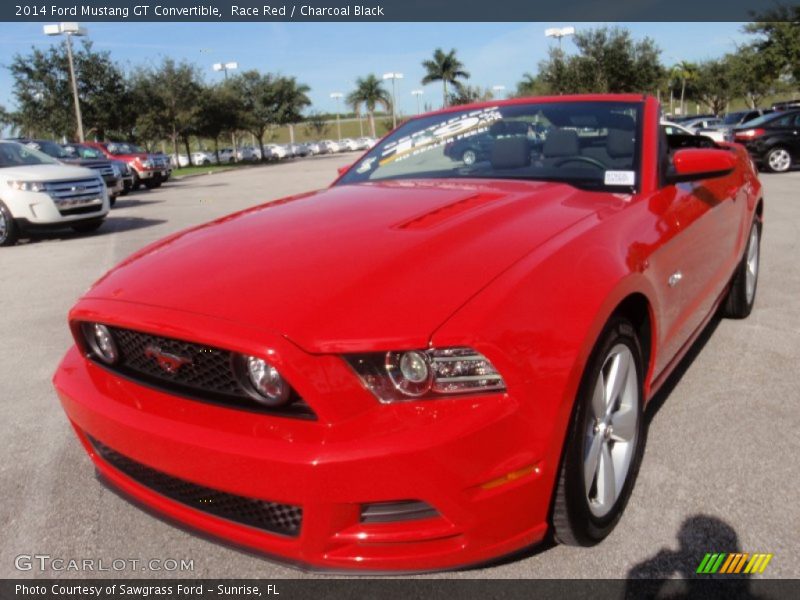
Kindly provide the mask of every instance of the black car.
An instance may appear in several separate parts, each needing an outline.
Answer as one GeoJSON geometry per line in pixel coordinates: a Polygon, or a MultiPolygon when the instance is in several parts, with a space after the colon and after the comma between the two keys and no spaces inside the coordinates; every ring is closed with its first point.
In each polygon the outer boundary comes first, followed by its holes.
{"type": "Polygon", "coordinates": [[[755,163],[772,172],[784,172],[789,171],[794,163],[800,161],[800,110],[793,110],[767,114],[734,129],[734,140],[746,146],[755,163]]]}
{"type": "Polygon", "coordinates": [[[480,134],[461,138],[446,144],[444,150],[444,155],[449,157],[452,161],[462,162],[467,166],[471,166],[478,162],[489,160],[496,139],[507,137],[526,137],[533,134],[534,125],[522,122],[509,122],[501,121],[492,124],[488,131],[480,134]]]}

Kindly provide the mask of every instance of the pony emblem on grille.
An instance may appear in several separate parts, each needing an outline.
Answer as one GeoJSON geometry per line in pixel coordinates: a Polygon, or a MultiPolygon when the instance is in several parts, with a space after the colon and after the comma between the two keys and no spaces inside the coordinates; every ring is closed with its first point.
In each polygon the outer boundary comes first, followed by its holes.
{"type": "Polygon", "coordinates": [[[144,355],[148,358],[154,359],[162,370],[169,374],[175,374],[183,365],[192,364],[192,359],[163,351],[158,345],[148,345],[144,351],[144,355]]]}

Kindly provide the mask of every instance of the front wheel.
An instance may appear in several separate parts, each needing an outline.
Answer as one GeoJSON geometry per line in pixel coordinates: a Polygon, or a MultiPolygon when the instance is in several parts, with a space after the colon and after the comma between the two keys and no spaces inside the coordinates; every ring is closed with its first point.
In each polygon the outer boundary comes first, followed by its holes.
{"type": "Polygon", "coordinates": [[[748,243],[743,257],[736,269],[729,291],[723,305],[723,313],[725,317],[740,319],[747,318],[753,309],[757,287],[760,263],[760,244],[762,224],[757,217],[752,224],[748,239],[748,243]]]}
{"type": "Polygon", "coordinates": [[[477,155],[475,151],[470,149],[464,151],[462,155],[462,160],[465,165],[470,166],[474,165],[477,161],[477,155]]]}
{"type": "Polygon", "coordinates": [[[792,160],[791,155],[788,150],[782,147],[775,147],[768,151],[764,159],[764,163],[770,171],[777,173],[788,172],[792,165],[792,160]]]}
{"type": "Polygon", "coordinates": [[[0,202],[0,246],[11,246],[15,245],[18,239],[19,230],[10,212],[3,202],[0,202]]]}
{"type": "Polygon", "coordinates": [[[645,437],[643,413],[643,362],[640,344],[632,324],[626,319],[615,317],[609,322],[591,356],[580,386],[559,476],[553,510],[554,537],[562,544],[588,546],[599,542],[611,532],[620,518],[632,491],[643,452],[645,437]]]}

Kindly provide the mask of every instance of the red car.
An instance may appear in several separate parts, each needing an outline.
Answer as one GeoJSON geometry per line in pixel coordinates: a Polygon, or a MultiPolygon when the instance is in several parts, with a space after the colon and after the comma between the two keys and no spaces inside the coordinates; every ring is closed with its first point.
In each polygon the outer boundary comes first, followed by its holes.
{"type": "Polygon", "coordinates": [[[744,148],[692,136],[668,136],[660,127],[658,101],[638,94],[512,99],[423,115],[402,125],[347,169],[329,189],[264,204],[170,237],[140,250],[98,281],[68,315],[75,341],[53,379],[63,407],[103,480],[154,511],[214,536],[303,566],[371,570],[429,570],[481,563],[539,542],[551,531],[562,543],[592,545],[614,528],[632,491],[645,439],[643,410],[717,309],[738,319],[749,315],[755,299],[763,209],[762,188],[744,148]],[[486,135],[498,121],[531,123],[532,136],[495,137],[486,158],[464,166],[443,154],[447,143],[486,135]]]}
{"type": "Polygon", "coordinates": [[[127,163],[133,171],[133,178],[132,189],[137,190],[142,184],[148,189],[158,188],[169,179],[171,172],[168,159],[162,155],[148,153],[142,148],[134,144],[123,142],[85,142],[84,145],[99,149],[107,158],[115,160],[121,160],[127,163]]]}

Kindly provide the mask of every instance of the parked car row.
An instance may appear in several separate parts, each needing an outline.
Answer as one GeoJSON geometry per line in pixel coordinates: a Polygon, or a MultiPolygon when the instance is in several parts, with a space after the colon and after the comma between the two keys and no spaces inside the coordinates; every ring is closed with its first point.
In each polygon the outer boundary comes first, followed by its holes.
{"type": "Polygon", "coordinates": [[[684,133],[706,136],[717,142],[735,142],[743,144],[748,150],[754,162],[761,168],[778,173],[789,171],[796,163],[800,162],[800,101],[776,102],[769,108],[757,108],[731,112],[721,117],[710,115],[697,115],[690,117],[672,117],[670,122],[663,122],[673,129],[682,129],[684,133]]]}
{"type": "MultiPolygon", "coordinates": [[[[219,159],[215,151],[206,150],[196,151],[191,154],[191,165],[198,166],[206,166],[220,163],[224,164],[236,162],[254,162],[262,160],[281,160],[287,158],[292,158],[334,153],[363,151],[372,147],[378,141],[368,136],[358,138],[345,138],[338,141],[326,140],[301,143],[278,144],[274,143],[263,144],[263,154],[259,146],[241,146],[236,149],[230,148],[223,148],[219,150],[219,159]]],[[[172,154],[170,158],[172,165],[178,167],[185,167],[190,166],[189,156],[185,154],[172,154]]]]}
{"type": "Polygon", "coordinates": [[[22,234],[43,230],[54,230],[69,227],[78,232],[88,232],[99,228],[118,197],[126,195],[143,185],[149,189],[158,188],[171,177],[172,169],[169,158],[161,153],[149,153],[136,145],[123,142],[93,142],[60,144],[50,140],[40,139],[17,138],[0,142],[0,246],[14,245],[22,234]]]}

